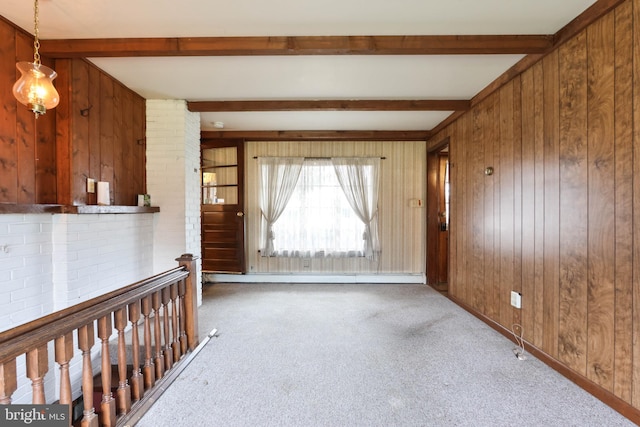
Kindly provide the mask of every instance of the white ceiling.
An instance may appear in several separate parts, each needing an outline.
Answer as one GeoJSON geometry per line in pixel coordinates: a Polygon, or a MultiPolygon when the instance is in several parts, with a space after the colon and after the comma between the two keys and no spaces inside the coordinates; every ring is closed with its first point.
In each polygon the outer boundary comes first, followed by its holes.
{"type": "MultiPolygon", "coordinates": [[[[377,0],[185,0],[178,2],[174,0],[40,0],[40,38],[45,39],[148,37],[366,35],[440,35],[553,34],[591,5],[595,0],[377,0]]],[[[96,65],[147,99],[184,99],[189,101],[234,100],[401,99],[469,99],[519,60],[523,55],[323,55],[319,56],[235,56],[199,57],[89,58],[96,65]]],[[[212,130],[214,121],[224,121],[226,130],[429,130],[443,120],[452,112],[434,111],[313,111],[201,113],[203,130],[212,130]]],[[[1,0],[0,15],[33,34],[33,3],[28,0],[1,0]]]]}

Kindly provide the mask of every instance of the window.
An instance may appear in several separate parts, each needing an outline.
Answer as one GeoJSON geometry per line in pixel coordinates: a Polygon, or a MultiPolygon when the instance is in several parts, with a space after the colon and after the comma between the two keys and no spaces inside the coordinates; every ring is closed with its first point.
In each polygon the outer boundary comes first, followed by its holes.
{"type": "Polygon", "coordinates": [[[362,257],[373,258],[379,250],[377,239],[377,199],[379,159],[301,159],[297,161],[290,158],[261,158],[261,205],[263,216],[263,237],[262,254],[268,256],[311,257],[362,257]]]}

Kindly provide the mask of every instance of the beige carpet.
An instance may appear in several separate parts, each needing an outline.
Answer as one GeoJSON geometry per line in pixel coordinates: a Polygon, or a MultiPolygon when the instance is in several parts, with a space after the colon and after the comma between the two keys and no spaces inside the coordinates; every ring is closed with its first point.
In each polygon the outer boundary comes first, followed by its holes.
{"type": "Polygon", "coordinates": [[[203,305],[200,309],[200,330],[202,336],[215,327],[219,331],[137,425],[142,426],[563,426],[626,426],[632,423],[530,355],[522,362],[512,352],[514,344],[425,285],[338,284],[216,284],[205,286],[203,305]]]}

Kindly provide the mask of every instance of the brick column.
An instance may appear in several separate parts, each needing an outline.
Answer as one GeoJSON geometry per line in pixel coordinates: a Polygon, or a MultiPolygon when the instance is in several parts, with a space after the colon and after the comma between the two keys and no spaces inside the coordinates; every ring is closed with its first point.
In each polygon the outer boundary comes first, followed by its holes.
{"type": "MultiPolygon", "coordinates": [[[[199,257],[201,252],[200,221],[200,115],[187,110],[186,102],[181,100],[147,100],[146,108],[147,124],[146,128],[147,136],[147,191],[151,197],[151,204],[160,207],[160,213],[156,215],[156,223],[154,231],[154,271],[159,272],[175,267],[175,253],[191,253],[199,257]]],[[[198,304],[201,304],[201,274],[195,274],[198,281],[198,304]]],[[[198,259],[198,272],[201,264],[198,259]]]]}

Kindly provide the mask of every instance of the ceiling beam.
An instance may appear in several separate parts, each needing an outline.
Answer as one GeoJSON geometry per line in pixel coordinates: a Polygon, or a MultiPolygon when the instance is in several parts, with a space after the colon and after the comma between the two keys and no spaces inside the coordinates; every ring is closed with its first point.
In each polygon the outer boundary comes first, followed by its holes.
{"type": "Polygon", "coordinates": [[[201,131],[201,142],[213,139],[239,139],[257,141],[284,141],[303,140],[312,141],[316,140],[321,141],[355,141],[360,140],[373,141],[377,140],[394,141],[427,141],[431,136],[431,131],[361,131],[357,130],[339,131],[309,131],[302,130],[298,131],[201,131]]]}
{"type": "Polygon", "coordinates": [[[188,110],[192,112],[235,112],[258,111],[467,111],[470,106],[470,100],[250,100],[246,101],[193,101],[187,103],[188,110]]]}
{"type": "Polygon", "coordinates": [[[128,38],[106,39],[71,39],[41,40],[40,53],[51,58],[102,57],[187,56],[234,56],[257,55],[428,55],[461,54],[533,54],[545,52],[553,45],[553,35],[438,35],[426,36],[416,35],[414,36],[300,36],[258,37],[207,37],[185,38],[128,38]]]}

